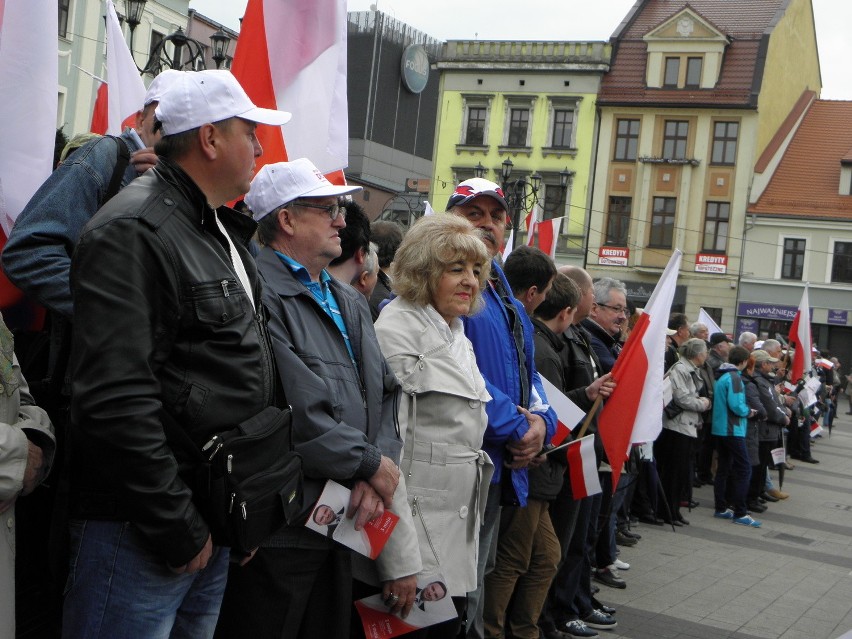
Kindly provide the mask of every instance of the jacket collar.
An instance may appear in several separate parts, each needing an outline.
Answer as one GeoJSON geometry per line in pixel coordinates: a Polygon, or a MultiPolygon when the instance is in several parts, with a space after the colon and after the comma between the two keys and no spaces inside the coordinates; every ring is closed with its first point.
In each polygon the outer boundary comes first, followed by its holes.
{"type": "Polygon", "coordinates": [[[560,352],[564,346],[564,341],[545,324],[542,321],[535,317],[530,317],[531,320],[534,326],[536,332],[546,339],[550,344],[554,351],[560,352]]]}

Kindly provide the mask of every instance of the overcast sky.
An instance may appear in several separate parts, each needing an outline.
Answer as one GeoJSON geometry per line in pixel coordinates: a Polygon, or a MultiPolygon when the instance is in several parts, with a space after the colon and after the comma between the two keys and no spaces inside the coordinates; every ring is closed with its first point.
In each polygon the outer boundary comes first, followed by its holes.
{"type": "MultiPolygon", "coordinates": [[[[607,40],[636,1],[634,0],[487,0],[350,0],[348,6],[349,11],[368,10],[374,3],[382,11],[437,39],[589,40],[607,40]]],[[[849,68],[852,58],[852,0],[813,0],[823,86],[821,98],[852,100],[852,73],[849,68]]],[[[248,0],[189,0],[191,8],[235,30],[239,30],[239,19],[243,14],[248,0]]],[[[758,0],[740,0],[745,3],[758,0]]]]}

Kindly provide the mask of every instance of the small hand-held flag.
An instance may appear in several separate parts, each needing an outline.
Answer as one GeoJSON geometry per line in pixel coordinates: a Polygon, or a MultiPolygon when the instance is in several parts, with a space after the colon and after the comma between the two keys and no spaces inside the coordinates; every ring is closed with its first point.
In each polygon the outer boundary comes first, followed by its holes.
{"type": "Polygon", "coordinates": [[[568,444],[566,456],[568,463],[572,497],[576,500],[595,495],[602,492],[597,467],[597,460],[594,448],[594,435],[588,435],[568,444]]]}
{"type": "Polygon", "coordinates": [[[551,440],[552,446],[559,446],[566,438],[575,427],[585,416],[585,412],[565,395],[545,377],[541,376],[541,381],[550,406],[553,408],[557,416],[557,428],[555,433],[551,440]]]}

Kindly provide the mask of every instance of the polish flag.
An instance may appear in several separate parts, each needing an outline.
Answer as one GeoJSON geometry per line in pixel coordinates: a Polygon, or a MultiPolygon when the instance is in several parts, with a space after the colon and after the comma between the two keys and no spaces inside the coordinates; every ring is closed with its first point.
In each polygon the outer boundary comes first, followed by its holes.
{"type": "Polygon", "coordinates": [[[538,224],[537,221],[537,212],[535,206],[526,217],[527,235],[527,246],[534,246],[534,239],[538,224]]]}
{"type": "MultiPolygon", "coordinates": [[[[112,0],[105,0],[107,51],[106,61],[108,89],[102,84],[98,91],[98,100],[102,92],[107,95],[108,113],[106,133],[112,135],[120,135],[124,128],[135,124],[135,114],[143,106],[146,89],[123,35],[112,0]]],[[[99,107],[96,102],[95,109],[99,107]]]]}
{"type": "Polygon", "coordinates": [[[557,428],[555,433],[551,440],[552,446],[559,446],[573,430],[579,422],[585,418],[586,413],[578,406],[566,396],[554,385],[544,377],[540,376],[543,387],[549,404],[554,410],[557,416],[557,428]]]}
{"type": "Polygon", "coordinates": [[[102,135],[106,134],[108,127],[108,86],[106,82],[101,82],[97,92],[90,127],[90,132],[102,135]]]}
{"type": "Polygon", "coordinates": [[[0,94],[3,98],[0,108],[0,142],[2,149],[0,156],[0,224],[7,237],[15,220],[34,193],[51,173],[57,124],[58,90],[58,15],[56,2],[45,0],[0,0],[0,94]]]}
{"type": "Polygon", "coordinates": [[[573,500],[577,500],[598,494],[602,492],[597,469],[597,461],[594,448],[594,435],[590,434],[568,444],[567,453],[568,469],[573,500]]]}
{"type": "Polygon", "coordinates": [[[812,420],[811,419],[809,437],[814,438],[823,432],[823,428],[816,420],[812,420]]]}
{"type": "Polygon", "coordinates": [[[542,221],[537,224],[538,246],[540,250],[551,257],[551,259],[555,259],[555,254],[558,242],[558,238],[562,222],[562,218],[557,218],[542,221]]]}
{"type": "MultiPolygon", "coordinates": [[[[249,0],[246,10],[231,70],[257,106],[291,112],[294,116],[285,133],[279,127],[259,127],[257,135],[265,151],[256,164],[258,170],[265,164],[307,157],[324,173],[328,174],[346,168],[348,160],[347,53],[346,49],[347,33],[346,3],[341,0],[249,0]]],[[[338,182],[343,178],[340,172],[332,181],[338,182]]]]}
{"type": "Polygon", "coordinates": [[[808,284],[806,283],[800,303],[789,332],[788,343],[795,349],[791,369],[791,379],[794,383],[803,378],[804,374],[810,370],[812,365],[812,345],[810,325],[810,313],[808,289],[808,284]]]}
{"type": "Polygon", "coordinates": [[[504,264],[513,249],[514,239],[514,230],[512,227],[509,231],[509,234],[502,251],[502,260],[504,264]]]}
{"type": "Polygon", "coordinates": [[[606,402],[598,418],[598,428],[613,474],[613,491],[617,485],[622,467],[632,443],[641,443],[654,441],[662,430],[664,361],[666,331],[682,256],[682,251],[675,249],[644,310],[632,331],[611,372],[617,386],[606,402]]]}
{"type": "Polygon", "coordinates": [[[709,335],[712,335],[714,333],[723,333],[722,329],[718,326],[710,315],[702,308],[699,308],[698,322],[704,324],[708,329],[709,335]]]}

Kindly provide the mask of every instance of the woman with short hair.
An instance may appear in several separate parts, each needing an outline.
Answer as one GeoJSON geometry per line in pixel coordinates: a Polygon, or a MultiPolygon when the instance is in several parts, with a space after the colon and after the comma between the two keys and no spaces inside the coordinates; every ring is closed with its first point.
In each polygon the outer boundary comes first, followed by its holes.
{"type": "Polygon", "coordinates": [[[679,348],[680,359],[670,368],[667,374],[671,382],[673,410],[668,410],[663,419],[663,429],[654,446],[654,451],[658,465],[660,480],[668,507],[668,513],[664,504],[659,504],[660,518],[673,526],[682,526],[690,524],[680,513],[680,501],[692,479],[690,475],[690,460],[698,431],[702,423],[702,413],[710,408],[710,400],[700,394],[705,390],[699,371],[707,357],[707,346],[703,339],[692,338],[685,341],[679,348]]]}
{"type": "Polygon", "coordinates": [[[383,353],[402,386],[403,393],[399,411],[400,431],[404,441],[400,483],[404,482],[418,535],[424,575],[441,574],[459,614],[459,618],[409,634],[413,637],[452,638],[458,633],[466,603],[466,593],[475,590],[480,521],[493,467],[481,446],[486,425],[485,404],[491,399],[476,363],[472,346],[464,333],[461,317],[475,313],[482,305],[480,290],[486,284],[490,268],[489,254],[476,229],[463,217],[438,214],[422,218],[409,230],[397,252],[392,269],[394,298],[382,311],[374,327],[383,353]]]}

